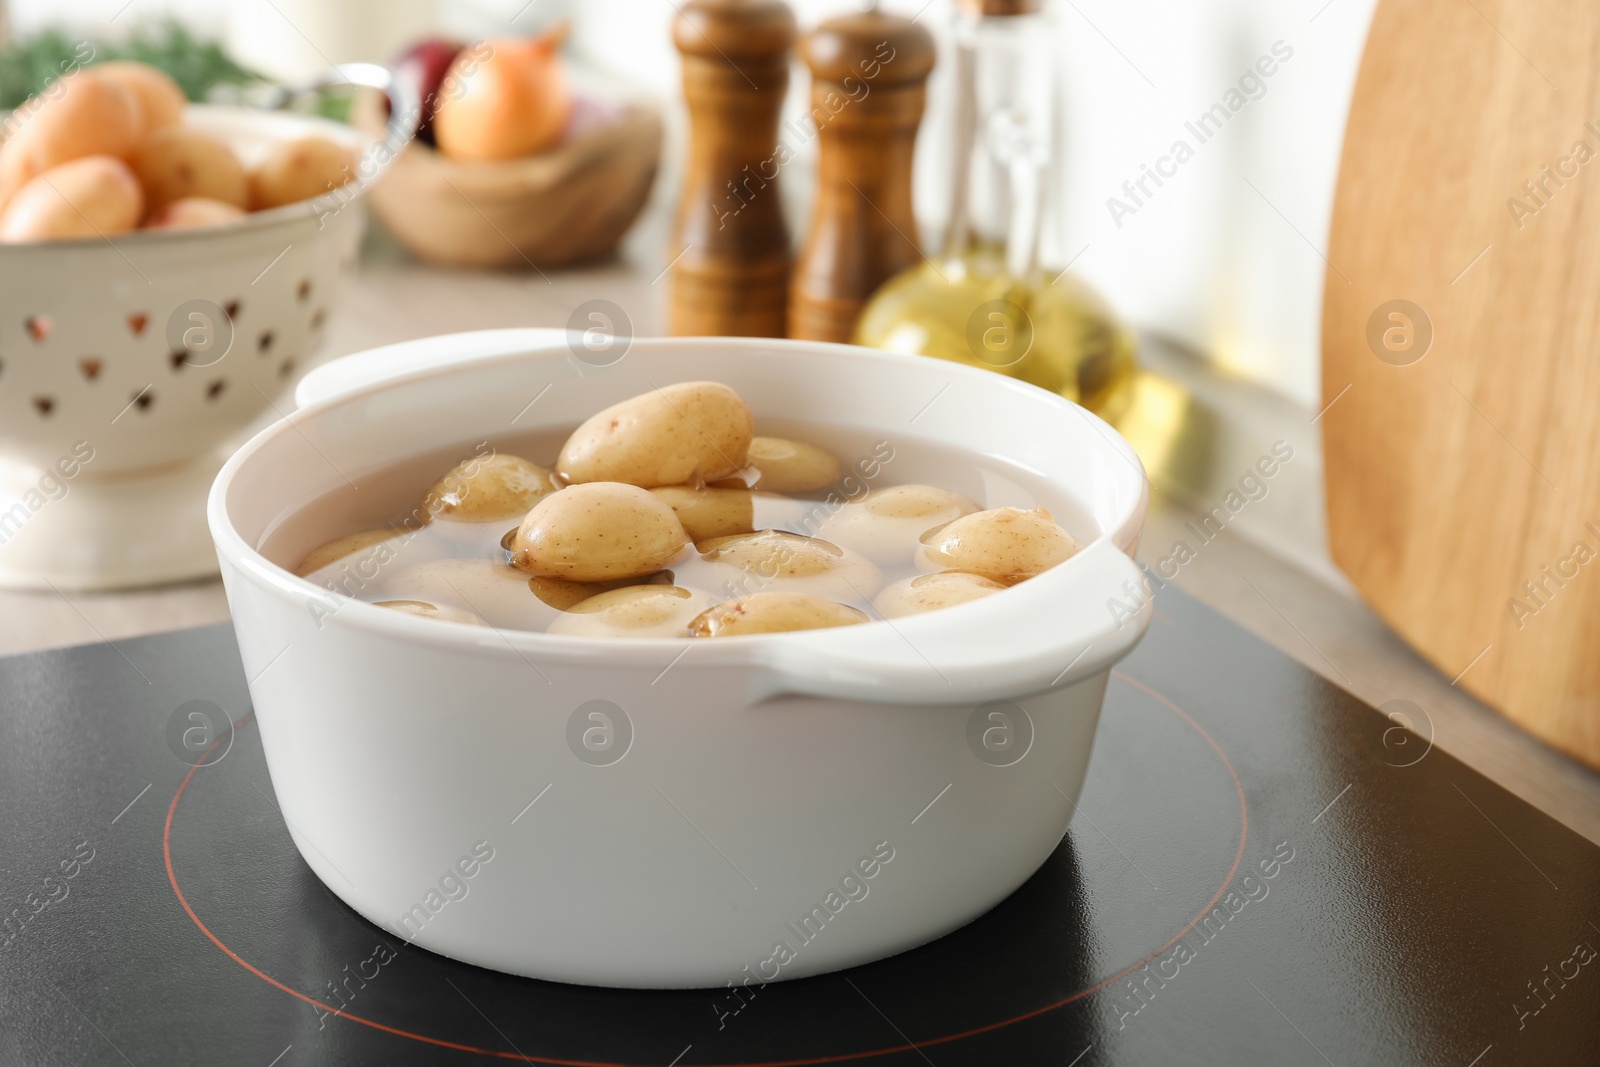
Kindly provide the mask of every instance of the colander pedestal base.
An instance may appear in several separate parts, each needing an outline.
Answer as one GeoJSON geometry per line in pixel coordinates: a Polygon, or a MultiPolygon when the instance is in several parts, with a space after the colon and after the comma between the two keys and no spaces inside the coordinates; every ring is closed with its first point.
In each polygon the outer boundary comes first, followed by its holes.
{"type": "Polygon", "coordinates": [[[217,561],[205,517],[207,491],[226,456],[222,450],[187,463],[150,471],[95,477],[86,469],[70,480],[0,455],[0,588],[105,591],[199,579],[217,575],[217,561]]]}

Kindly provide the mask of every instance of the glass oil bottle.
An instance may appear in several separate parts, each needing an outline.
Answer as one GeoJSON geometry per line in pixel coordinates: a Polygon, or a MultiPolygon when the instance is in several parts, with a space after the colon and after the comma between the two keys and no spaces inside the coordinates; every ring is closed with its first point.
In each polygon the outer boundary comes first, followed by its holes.
{"type": "Polygon", "coordinates": [[[1041,0],[961,0],[955,35],[954,161],[948,221],[941,252],[887,281],[871,298],[858,321],[855,338],[859,344],[951,360],[989,369],[1056,391],[1114,422],[1132,400],[1136,370],[1134,338],[1097,294],[1061,267],[1042,262],[1044,235],[1060,221],[1061,169],[1057,26],[1041,0]]]}

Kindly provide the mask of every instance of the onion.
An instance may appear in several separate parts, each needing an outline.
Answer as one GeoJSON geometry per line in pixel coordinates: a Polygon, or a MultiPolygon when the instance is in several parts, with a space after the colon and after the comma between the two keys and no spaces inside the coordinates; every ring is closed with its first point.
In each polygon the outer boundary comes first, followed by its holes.
{"type": "Polygon", "coordinates": [[[434,136],[441,152],[450,158],[468,161],[493,161],[520,158],[548,148],[561,138],[572,108],[564,70],[557,49],[565,33],[559,32],[528,40],[507,39],[489,40],[465,49],[454,61],[445,81],[434,119],[434,136]]]}

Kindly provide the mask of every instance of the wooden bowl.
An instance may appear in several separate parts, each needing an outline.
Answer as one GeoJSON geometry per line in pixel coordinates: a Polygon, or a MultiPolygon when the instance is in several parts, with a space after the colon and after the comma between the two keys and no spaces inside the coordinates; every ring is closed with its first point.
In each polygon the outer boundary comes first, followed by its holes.
{"type": "MultiPolygon", "coordinates": [[[[600,257],[612,251],[645,205],[657,170],[662,146],[662,120],[656,109],[634,102],[600,114],[578,112],[573,131],[560,145],[531,157],[499,162],[468,162],[448,159],[428,144],[413,140],[396,158],[384,178],[368,194],[373,211],[398,242],[423,261],[454,266],[502,268],[557,266],[600,257]]],[[[382,98],[374,94],[359,101],[353,117],[356,125],[370,132],[381,132],[385,119],[382,98]]]]}

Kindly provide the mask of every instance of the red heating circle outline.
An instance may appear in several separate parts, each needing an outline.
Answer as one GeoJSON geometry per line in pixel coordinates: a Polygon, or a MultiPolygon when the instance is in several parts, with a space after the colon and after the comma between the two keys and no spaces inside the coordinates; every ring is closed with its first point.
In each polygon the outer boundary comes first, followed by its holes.
{"type": "MultiPolygon", "coordinates": [[[[1204,728],[1168,698],[1118,670],[1111,674],[1176,713],[1200,734],[1222,761],[1232,780],[1240,803],[1241,827],[1239,841],[1232,867],[1214,897],[1182,930],[1150,954],[1094,985],[1049,1004],[1012,1017],[967,1030],[907,1044],[855,1052],[798,1059],[719,1064],[713,1067],[800,1067],[853,1061],[924,1049],[1005,1028],[1063,1007],[1118,981],[1163,954],[1196,927],[1224,895],[1241,865],[1248,833],[1248,807],[1242,784],[1228,757],[1204,728]]],[[[163,829],[163,851],[167,877],[177,900],[196,927],[227,956],[261,980],[300,1000],[327,1013],[387,1033],[439,1047],[491,1057],[564,1067],[654,1067],[650,1065],[523,1055],[519,1052],[484,1048],[414,1033],[334,1008],[267,975],[232,950],[203,923],[183,895],[173,869],[170,845],[171,826],[180,800],[198,768],[192,765],[171,800],[163,829]]],[[[253,715],[241,719],[233,729],[243,726],[253,715]]]]}

